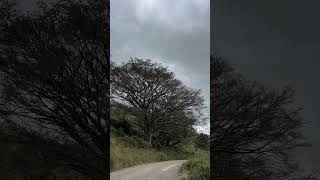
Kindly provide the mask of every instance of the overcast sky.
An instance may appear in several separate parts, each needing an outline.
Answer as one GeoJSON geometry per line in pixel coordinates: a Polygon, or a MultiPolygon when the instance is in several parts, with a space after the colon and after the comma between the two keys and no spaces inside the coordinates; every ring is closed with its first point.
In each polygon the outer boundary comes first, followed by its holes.
{"type": "Polygon", "coordinates": [[[296,152],[295,156],[304,167],[309,168],[320,168],[320,85],[319,81],[320,75],[320,26],[319,22],[320,14],[320,0],[314,0],[303,1],[299,0],[263,0],[259,1],[255,0],[216,0],[214,6],[214,28],[212,32],[214,37],[212,43],[217,54],[226,58],[230,64],[234,66],[238,72],[244,74],[247,78],[258,81],[269,87],[277,88],[290,83],[296,90],[297,99],[296,104],[303,108],[302,115],[304,119],[307,123],[303,131],[308,141],[312,143],[313,147],[296,152]]]}
{"type": "MultiPolygon", "coordinates": [[[[128,61],[130,57],[135,58],[147,58],[162,63],[175,73],[178,78],[190,87],[202,90],[202,94],[205,99],[206,110],[204,110],[205,115],[209,117],[209,92],[210,70],[209,66],[210,40],[210,8],[209,6],[210,0],[138,0],[131,1],[125,0],[111,0],[111,11],[110,15],[111,21],[111,31],[110,35],[111,39],[111,60],[118,63],[124,61],[128,61]]],[[[208,125],[201,130],[209,133],[208,125]]]]}

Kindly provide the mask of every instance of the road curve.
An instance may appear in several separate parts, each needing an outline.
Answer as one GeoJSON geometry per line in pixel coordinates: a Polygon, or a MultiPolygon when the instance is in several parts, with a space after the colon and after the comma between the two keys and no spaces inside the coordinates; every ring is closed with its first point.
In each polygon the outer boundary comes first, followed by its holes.
{"type": "Polygon", "coordinates": [[[160,162],[141,165],[136,166],[124,169],[110,173],[110,179],[113,180],[179,180],[180,178],[178,174],[179,169],[184,160],[176,160],[172,161],[166,161],[160,162]]]}

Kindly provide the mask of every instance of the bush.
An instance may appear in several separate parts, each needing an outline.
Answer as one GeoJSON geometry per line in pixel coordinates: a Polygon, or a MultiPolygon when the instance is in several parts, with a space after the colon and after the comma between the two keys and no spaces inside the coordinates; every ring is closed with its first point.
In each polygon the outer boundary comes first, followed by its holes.
{"type": "Polygon", "coordinates": [[[201,133],[202,134],[200,134],[196,136],[194,141],[198,148],[205,150],[209,150],[209,143],[210,145],[209,139],[209,135],[201,133]]]}
{"type": "Polygon", "coordinates": [[[139,148],[149,148],[149,143],[143,139],[136,136],[123,136],[121,137],[116,137],[116,139],[117,143],[118,143],[126,147],[139,148]]]}
{"type": "Polygon", "coordinates": [[[118,118],[115,117],[110,119],[110,125],[112,129],[113,127],[113,132],[118,136],[126,136],[124,135],[131,136],[137,134],[137,132],[134,128],[132,124],[129,120],[120,118],[118,118]]]}
{"type": "Polygon", "coordinates": [[[189,160],[183,164],[180,170],[183,172],[184,171],[186,171],[188,176],[187,180],[209,180],[210,176],[210,168],[209,157],[208,155],[204,155],[204,156],[197,158],[189,160]]]}

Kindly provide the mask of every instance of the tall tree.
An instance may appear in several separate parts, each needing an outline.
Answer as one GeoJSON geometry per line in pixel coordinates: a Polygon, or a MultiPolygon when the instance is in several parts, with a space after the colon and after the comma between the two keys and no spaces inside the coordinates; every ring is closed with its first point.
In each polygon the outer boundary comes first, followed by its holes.
{"type": "Polygon", "coordinates": [[[223,58],[212,56],[212,67],[211,100],[212,104],[211,115],[211,150],[215,156],[219,156],[219,154],[224,153],[240,156],[242,160],[243,171],[250,173],[280,173],[290,169],[291,165],[288,160],[288,154],[292,149],[305,144],[301,143],[303,138],[300,130],[303,124],[303,122],[299,115],[300,109],[294,106],[294,92],[292,88],[288,87],[284,87],[283,89],[275,90],[267,88],[253,81],[248,80],[233,70],[226,62],[223,58]],[[277,165],[270,165],[276,161],[277,165]]]}
{"type": "Polygon", "coordinates": [[[79,0],[59,0],[53,4],[47,4],[43,1],[39,1],[37,11],[29,13],[22,13],[15,9],[15,5],[8,0],[0,0],[0,67],[1,83],[0,116],[8,122],[15,124],[15,128],[25,129],[29,134],[35,133],[50,141],[54,141],[47,152],[54,153],[54,158],[60,158],[60,164],[66,167],[74,169],[96,180],[108,179],[108,172],[109,156],[108,152],[109,144],[109,132],[108,128],[109,114],[109,11],[109,1],[79,0]]]}
{"type": "MultiPolygon", "coordinates": [[[[160,64],[151,62],[151,60],[131,59],[130,61],[121,65],[115,65],[112,69],[111,82],[112,94],[115,99],[132,107],[134,115],[138,117],[138,124],[145,134],[151,146],[152,146],[152,139],[160,136],[167,132],[171,132],[184,131],[191,128],[199,120],[199,116],[203,105],[203,99],[200,95],[200,91],[186,87],[180,80],[176,79],[174,74],[160,64]]],[[[179,141],[182,137],[177,134],[171,134],[170,135],[166,134],[167,140],[174,137],[174,141],[179,141]]],[[[174,144],[173,140],[172,142],[168,142],[168,144],[174,144]]]]}

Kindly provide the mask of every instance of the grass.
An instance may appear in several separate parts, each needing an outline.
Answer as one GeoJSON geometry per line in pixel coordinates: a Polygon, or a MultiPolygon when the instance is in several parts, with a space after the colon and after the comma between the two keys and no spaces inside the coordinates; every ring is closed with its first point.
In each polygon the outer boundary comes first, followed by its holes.
{"type": "Polygon", "coordinates": [[[187,180],[209,180],[210,176],[210,167],[209,158],[209,154],[203,154],[203,155],[189,160],[184,163],[183,164],[180,170],[183,173],[187,173],[187,178],[184,179],[187,180]]]}
{"type": "Polygon", "coordinates": [[[192,157],[198,156],[204,153],[188,143],[184,144],[180,144],[173,148],[165,150],[158,150],[146,147],[149,146],[142,140],[136,137],[125,137],[111,137],[110,156],[110,165],[111,171],[113,171],[124,168],[130,167],[136,165],[154,162],[164,161],[171,160],[178,160],[189,159],[192,157]]]}
{"type": "Polygon", "coordinates": [[[129,147],[119,143],[114,142],[114,140],[111,140],[112,146],[111,144],[110,153],[111,172],[112,171],[140,164],[148,163],[152,162],[161,161],[169,159],[167,155],[165,153],[157,151],[156,150],[143,148],[129,147]]]}

